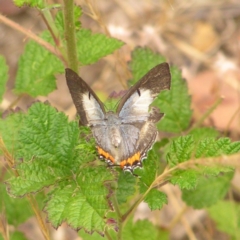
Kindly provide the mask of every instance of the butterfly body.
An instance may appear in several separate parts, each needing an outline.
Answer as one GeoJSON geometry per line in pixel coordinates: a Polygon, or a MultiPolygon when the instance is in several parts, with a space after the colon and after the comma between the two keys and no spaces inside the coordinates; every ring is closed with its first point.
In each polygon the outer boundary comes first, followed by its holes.
{"type": "Polygon", "coordinates": [[[151,70],[123,96],[117,108],[116,113],[111,111],[106,112],[102,103],[93,91],[75,72],[70,69],[66,69],[66,75],[67,83],[82,124],[90,127],[96,142],[98,151],[100,158],[104,158],[109,165],[119,165],[122,169],[131,171],[136,167],[141,166],[141,162],[146,156],[147,152],[155,141],[158,133],[155,123],[159,121],[163,115],[159,110],[153,107],[149,110],[149,106],[162,89],[170,89],[170,74],[167,62],[156,66],[151,70]]]}

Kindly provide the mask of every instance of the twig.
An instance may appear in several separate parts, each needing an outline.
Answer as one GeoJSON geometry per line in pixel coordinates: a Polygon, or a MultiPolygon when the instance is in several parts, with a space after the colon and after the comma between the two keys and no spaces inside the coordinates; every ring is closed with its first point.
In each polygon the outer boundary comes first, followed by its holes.
{"type": "Polygon", "coordinates": [[[66,61],[60,51],[49,43],[44,40],[43,39],[39,37],[31,31],[24,28],[18,24],[11,20],[0,14],[0,21],[7,25],[8,26],[22,33],[31,39],[36,42],[40,45],[42,46],[50,52],[55,55],[66,65],[66,61]]]}
{"type": "Polygon", "coordinates": [[[217,107],[223,100],[223,97],[221,97],[217,99],[213,104],[202,116],[198,121],[199,122],[197,122],[191,127],[189,131],[192,129],[199,127],[203,122],[217,107]]]}
{"type": "Polygon", "coordinates": [[[230,126],[231,124],[238,115],[240,111],[240,107],[238,107],[238,108],[234,113],[230,119],[226,127],[224,132],[224,136],[226,136],[228,131],[229,131],[230,126]]]}
{"type": "Polygon", "coordinates": [[[229,156],[224,155],[219,157],[212,157],[195,159],[191,160],[181,163],[174,167],[170,168],[162,173],[162,174],[155,179],[146,191],[132,206],[122,217],[122,222],[126,221],[127,219],[136,208],[144,199],[147,195],[151,189],[158,187],[160,185],[161,187],[163,183],[166,182],[167,178],[170,177],[173,172],[177,170],[182,169],[196,168],[200,165],[208,166],[223,165],[228,166],[239,167],[240,165],[239,159],[240,157],[240,153],[236,153],[238,154],[227,155],[229,156]]]}
{"type": "Polygon", "coordinates": [[[177,212],[176,216],[173,219],[168,227],[170,231],[174,226],[180,220],[183,225],[185,229],[189,239],[194,240],[196,240],[197,239],[189,223],[189,222],[183,214],[186,212],[187,208],[187,206],[182,207],[176,199],[176,197],[173,193],[170,188],[165,190],[168,192],[166,192],[170,199],[172,200],[173,204],[172,204],[175,209],[177,212]]]}

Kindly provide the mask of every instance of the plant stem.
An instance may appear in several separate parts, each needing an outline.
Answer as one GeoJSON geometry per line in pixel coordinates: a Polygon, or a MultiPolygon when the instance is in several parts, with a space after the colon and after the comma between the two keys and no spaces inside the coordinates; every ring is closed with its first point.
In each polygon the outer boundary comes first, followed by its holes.
{"type": "Polygon", "coordinates": [[[114,206],[114,210],[116,211],[118,218],[121,218],[121,214],[118,203],[116,197],[115,193],[112,198],[113,206],[114,206]]]}
{"type": "MultiPolygon", "coordinates": [[[[61,40],[60,34],[57,28],[56,27],[54,20],[51,14],[51,13],[48,8],[46,9],[41,11],[41,14],[44,21],[57,47],[66,61],[67,57],[66,54],[65,50],[66,50],[62,43],[62,38],[61,40]]],[[[67,61],[64,62],[67,63],[67,61]]]]}
{"type": "Polygon", "coordinates": [[[122,222],[128,221],[127,220],[128,218],[131,214],[136,208],[144,199],[146,194],[152,189],[148,188],[146,192],[133,204],[130,208],[122,217],[122,222]]]}
{"type": "Polygon", "coordinates": [[[208,116],[216,109],[219,104],[221,104],[221,103],[223,99],[222,97],[221,97],[217,99],[213,104],[202,116],[198,121],[199,122],[197,122],[192,126],[188,132],[195,128],[199,127],[208,116]]]}
{"type": "Polygon", "coordinates": [[[24,28],[18,24],[9,19],[4,16],[0,14],[0,22],[2,22],[9,26],[10,27],[22,33],[31,39],[36,42],[40,45],[42,46],[50,52],[55,55],[66,65],[66,61],[59,50],[41,38],[39,37],[31,31],[24,28]]]}
{"type": "Polygon", "coordinates": [[[231,123],[235,120],[233,119],[237,118],[240,111],[240,107],[238,107],[238,108],[232,116],[229,121],[224,131],[224,136],[227,136],[227,134],[229,130],[231,123]]]}
{"type": "Polygon", "coordinates": [[[120,211],[116,196],[116,194],[114,194],[112,198],[112,202],[114,207],[114,209],[117,215],[118,219],[118,230],[117,239],[120,240],[121,240],[122,232],[122,226],[123,222],[122,219],[122,215],[120,211]]]}
{"type": "Polygon", "coordinates": [[[45,239],[48,240],[50,240],[49,232],[45,222],[42,217],[41,213],[39,209],[35,199],[29,194],[28,193],[27,198],[29,201],[35,214],[39,225],[42,233],[43,234],[45,239]]]}
{"type": "Polygon", "coordinates": [[[52,36],[57,47],[59,47],[60,44],[59,39],[59,33],[57,28],[56,27],[52,16],[51,13],[48,8],[46,9],[41,11],[42,16],[44,21],[48,28],[48,29],[50,32],[52,36]]]}
{"type": "Polygon", "coordinates": [[[74,14],[74,1],[72,0],[63,0],[64,5],[63,12],[64,16],[65,34],[67,52],[68,64],[69,67],[76,72],[78,72],[78,62],[77,55],[76,38],[75,33],[74,14]]]}
{"type": "Polygon", "coordinates": [[[107,237],[108,240],[112,240],[111,236],[110,235],[106,229],[105,232],[104,232],[106,237],[107,237]]]}

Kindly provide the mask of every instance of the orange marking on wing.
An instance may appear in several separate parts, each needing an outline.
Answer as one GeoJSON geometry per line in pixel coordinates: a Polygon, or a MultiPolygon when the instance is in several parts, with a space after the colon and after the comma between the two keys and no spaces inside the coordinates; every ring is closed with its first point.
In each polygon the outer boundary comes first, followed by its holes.
{"type": "Polygon", "coordinates": [[[129,164],[131,167],[136,161],[140,161],[140,152],[135,153],[133,156],[132,156],[127,159],[120,162],[120,166],[122,169],[125,165],[129,164]]]}
{"type": "Polygon", "coordinates": [[[112,157],[108,152],[106,152],[101,148],[97,146],[98,154],[103,156],[104,158],[110,160],[113,164],[115,162],[114,157],[113,159],[113,155],[112,157]]]}

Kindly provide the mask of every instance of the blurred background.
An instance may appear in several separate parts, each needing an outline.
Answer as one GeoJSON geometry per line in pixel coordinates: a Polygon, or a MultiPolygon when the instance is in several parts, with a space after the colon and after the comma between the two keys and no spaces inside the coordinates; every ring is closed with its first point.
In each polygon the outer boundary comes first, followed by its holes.
{"type": "MultiPolygon", "coordinates": [[[[82,77],[104,100],[114,91],[121,91],[126,85],[127,80],[131,79],[131,74],[126,63],[131,59],[131,51],[138,46],[146,46],[166,57],[167,62],[178,66],[182,71],[183,78],[187,81],[192,99],[193,121],[199,120],[214,104],[222,99],[221,103],[217,107],[204,121],[204,125],[214,127],[234,140],[239,140],[240,130],[240,71],[239,67],[240,59],[240,0],[220,0],[216,1],[196,0],[130,0],[126,1],[118,0],[75,0],[76,4],[82,7],[84,13],[81,18],[82,26],[90,29],[94,32],[100,32],[122,40],[126,43],[118,52],[101,60],[97,63],[90,66],[82,67],[81,72],[82,77]]],[[[135,218],[148,218],[156,224],[162,227],[167,226],[176,215],[182,212],[181,219],[171,228],[171,239],[189,239],[186,233],[189,227],[198,239],[228,239],[227,235],[217,231],[214,224],[207,216],[206,211],[196,211],[186,207],[180,199],[180,193],[177,189],[168,186],[164,187],[169,199],[169,204],[160,211],[151,212],[144,204],[140,205],[135,218]]],[[[5,56],[10,70],[9,75],[8,90],[0,107],[2,111],[7,108],[16,98],[12,92],[19,57],[24,50],[24,46],[28,40],[27,37],[0,22],[0,54],[5,56]]],[[[37,34],[47,27],[36,9],[14,7],[11,0],[0,0],[0,12],[12,20],[37,34]]],[[[58,90],[45,97],[39,97],[40,101],[49,100],[51,104],[61,111],[65,111],[72,119],[75,115],[75,110],[65,82],[65,77],[62,75],[57,77],[58,90]]],[[[74,232],[64,226],[54,233],[56,239],[78,239],[74,232]]],[[[29,234],[29,239],[36,239],[35,225],[33,220],[21,227],[29,234]]],[[[25,110],[34,99],[26,96],[17,104],[25,110]]],[[[52,0],[51,3],[61,3],[61,1],[52,0]]],[[[59,10],[53,9],[53,13],[59,10]]],[[[234,181],[239,181],[237,177],[234,181]]],[[[41,240],[41,235],[37,238],[41,240]]]]}

